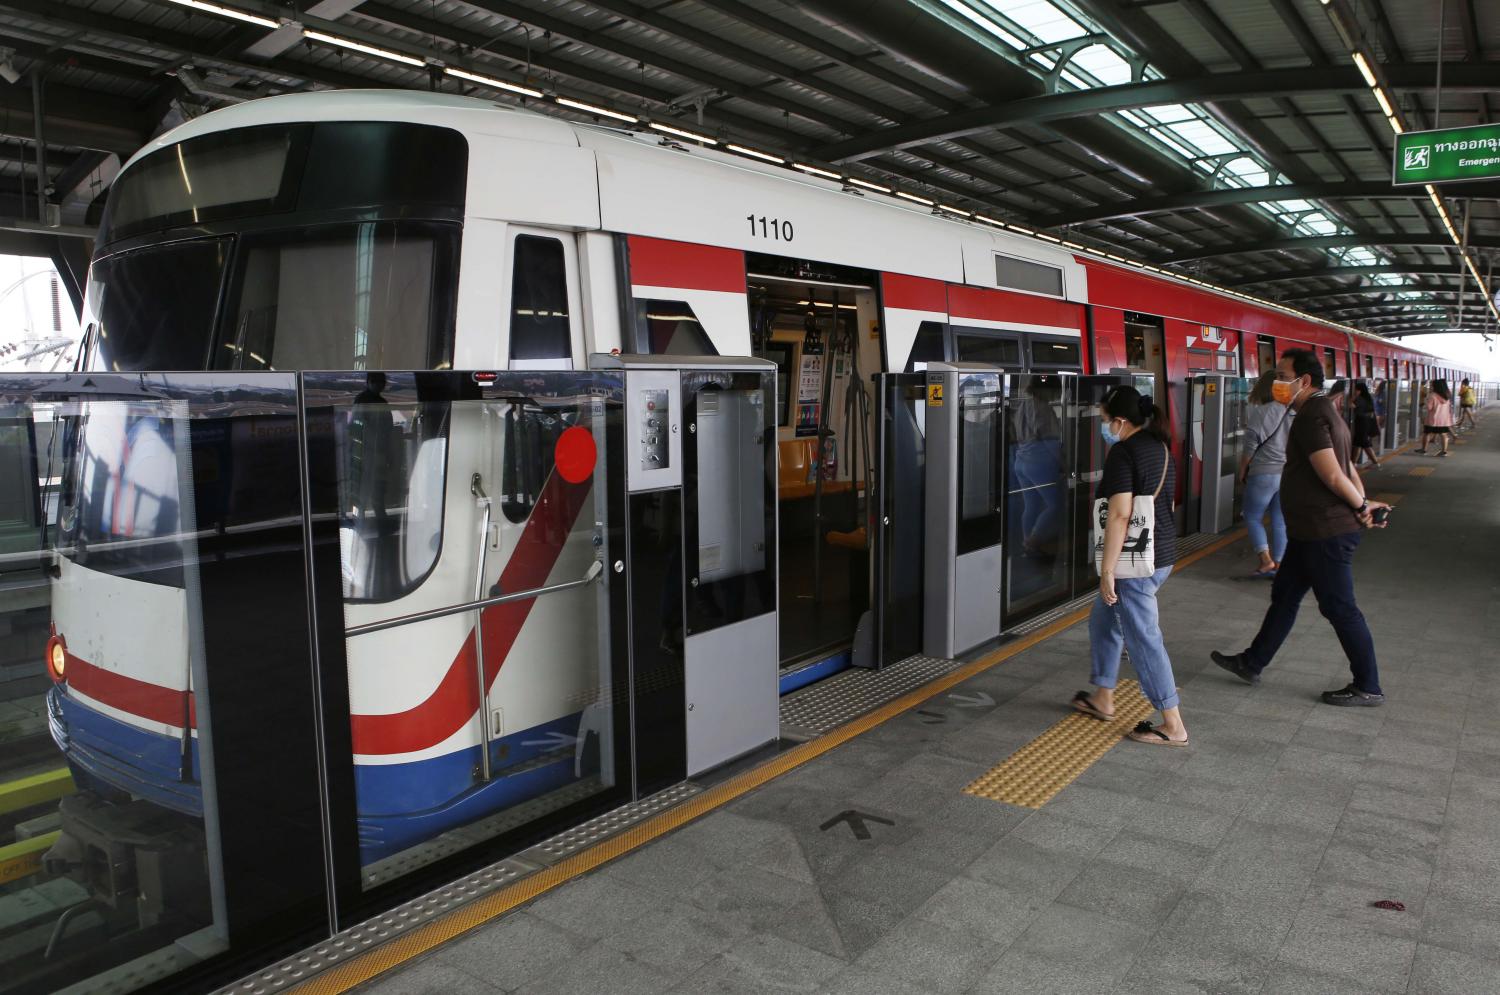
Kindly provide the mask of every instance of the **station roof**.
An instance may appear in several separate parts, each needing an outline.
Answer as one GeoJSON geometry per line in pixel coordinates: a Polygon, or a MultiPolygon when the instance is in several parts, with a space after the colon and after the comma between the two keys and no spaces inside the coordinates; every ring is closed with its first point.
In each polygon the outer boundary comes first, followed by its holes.
{"type": "Polygon", "coordinates": [[[1474,286],[1500,248],[1500,180],[1435,189],[1391,186],[1392,132],[1491,122],[1500,100],[1500,9],[1479,0],[1447,0],[1441,29],[1438,0],[490,0],[323,0],[293,5],[262,0],[0,0],[0,77],[0,140],[0,212],[12,229],[36,226],[33,74],[41,74],[48,183],[68,231],[86,233],[119,162],[167,127],[216,107],[270,94],[336,87],[404,87],[468,93],[574,120],[667,127],[911,193],[1383,334],[1484,327],[1500,315],[1474,286]],[[1459,254],[1466,225],[1469,263],[1459,254]]]}

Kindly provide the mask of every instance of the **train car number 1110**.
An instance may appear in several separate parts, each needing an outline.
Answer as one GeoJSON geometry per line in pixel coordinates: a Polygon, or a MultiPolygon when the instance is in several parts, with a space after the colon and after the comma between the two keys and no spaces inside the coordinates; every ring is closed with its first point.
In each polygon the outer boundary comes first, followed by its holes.
{"type": "Polygon", "coordinates": [[[791,221],[752,215],[746,215],[752,237],[770,238],[777,241],[788,242],[793,241],[794,229],[791,221]]]}

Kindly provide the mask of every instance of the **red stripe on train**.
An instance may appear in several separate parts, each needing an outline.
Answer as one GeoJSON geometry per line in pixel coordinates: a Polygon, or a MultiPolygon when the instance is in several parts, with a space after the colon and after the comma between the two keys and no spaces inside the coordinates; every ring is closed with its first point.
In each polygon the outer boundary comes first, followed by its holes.
{"type": "Polygon", "coordinates": [[[881,278],[884,306],[888,308],[932,312],[946,314],[947,306],[947,288],[943,281],[883,272],[881,278]]]}
{"type": "Polygon", "coordinates": [[[628,240],[631,285],[742,293],[746,293],[746,269],[744,253],[738,250],[631,235],[628,240]]]}
{"type": "Polygon", "coordinates": [[[97,666],[65,649],[65,683],[68,688],[110,707],[145,719],[180,728],[196,728],[195,702],[189,692],[146,682],[97,666]]]}
{"type": "MultiPolygon", "coordinates": [[[[469,722],[479,706],[475,678],[476,647],[472,630],[431,696],[412,708],[395,714],[351,714],[353,753],[364,755],[386,755],[419,751],[443,742],[469,722]]],[[[499,576],[500,591],[519,591],[545,586],[590,491],[591,481],[572,485],[555,472],[550,474],[516,547],[499,576]]],[[[530,599],[491,607],[481,612],[484,637],[485,688],[492,687],[536,601],[530,599]]]]}
{"type": "Polygon", "coordinates": [[[964,317],[1001,322],[1009,321],[1025,324],[1063,327],[1081,331],[1083,327],[1083,305],[1045,297],[999,290],[950,284],[947,290],[948,309],[952,322],[960,323],[964,317]]]}

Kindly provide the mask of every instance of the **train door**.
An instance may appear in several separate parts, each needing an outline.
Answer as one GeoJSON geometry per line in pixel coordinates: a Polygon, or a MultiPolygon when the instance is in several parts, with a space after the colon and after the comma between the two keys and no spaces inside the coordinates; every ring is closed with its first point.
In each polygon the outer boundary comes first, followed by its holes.
{"type": "Polygon", "coordinates": [[[566,370],[584,366],[583,329],[576,240],[553,231],[512,226],[508,230],[511,263],[507,269],[503,294],[509,308],[507,368],[521,370],[566,370]]]}
{"type": "Polygon", "coordinates": [[[1125,333],[1127,360],[1127,368],[1146,370],[1155,379],[1154,397],[1162,398],[1166,397],[1167,371],[1163,319],[1156,316],[1126,311],[1125,318],[1125,333]]]}
{"type": "Polygon", "coordinates": [[[1274,341],[1266,336],[1258,336],[1256,344],[1258,361],[1258,368],[1257,375],[1262,375],[1267,372],[1274,371],[1277,363],[1274,341]]]}
{"type": "Polygon", "coordinates": [[[870,375],[881,369],[882,341],[873,273],[828,265],[754,254],[747,256],[747,289],[753,354],[778,364],[777,424],[781,626],[780,651],[784,675],[833,660],[852,659],[856,635],[870,608],[871,556],[867,502],[873,492],[875,431],[870,375]]]}

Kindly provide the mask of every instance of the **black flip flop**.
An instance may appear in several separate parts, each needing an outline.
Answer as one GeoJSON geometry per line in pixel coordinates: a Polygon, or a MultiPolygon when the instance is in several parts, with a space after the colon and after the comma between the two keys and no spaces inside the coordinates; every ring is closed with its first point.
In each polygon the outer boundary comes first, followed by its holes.
{"type": "Polygon", "coordinates": [[[1178,741],[1172,740],[1163,732],[1158,729],[1149,721],[1142,721],[1131,732],[1127,734],[1126,738],[1136,742],[1157,746],[1184,747],[1188,746],[1188,740],[1178,741]]]}
{"type": "Polygon", "coordinates": [[[1090,700],[1089,693],[1085,691],[1078,691],[1071,700],[1072,707],[1081,713],[1097,720],[1106,722],[1113,721],[1116,716],[1112,713],[1105,713],[1098,709],[1090,700]]]}

